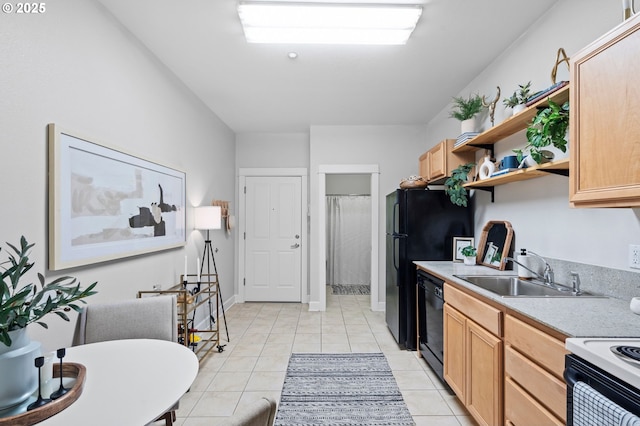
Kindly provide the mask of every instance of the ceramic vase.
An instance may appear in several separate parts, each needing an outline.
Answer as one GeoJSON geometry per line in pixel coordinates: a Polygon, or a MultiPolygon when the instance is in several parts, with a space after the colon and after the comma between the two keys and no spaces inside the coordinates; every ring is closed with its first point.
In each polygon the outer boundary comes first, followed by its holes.
{"type": "Polygon", "coordinates": [[[25,328],[8,332],[13,344],[8,347],[0,342],[0,410],[19,404],[24,401],[35,392],[38,386],[38,371],[34,364],[35,358],[41,355],[41,344],[38,342],[31,341],[25,328]]]}
{"type": "Polygon", "coordinates": [[[476,265],[476,256],[465,256],[464,259],[464,264],[467,265],[476,265]]]}

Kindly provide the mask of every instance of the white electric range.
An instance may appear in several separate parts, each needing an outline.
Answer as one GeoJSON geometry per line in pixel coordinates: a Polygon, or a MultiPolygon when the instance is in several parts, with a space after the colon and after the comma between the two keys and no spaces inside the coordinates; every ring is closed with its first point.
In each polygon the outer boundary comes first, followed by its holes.
{"type": "Polygon", "coordinates": [[[614,377],[625,382],[640,390],[640,338],[567,338],[565,345],[566,349],[581,358],[600,368],[614,377]],[[624,354],[629,354],[638,358],[637,360],[628,357],[624,354]]]}

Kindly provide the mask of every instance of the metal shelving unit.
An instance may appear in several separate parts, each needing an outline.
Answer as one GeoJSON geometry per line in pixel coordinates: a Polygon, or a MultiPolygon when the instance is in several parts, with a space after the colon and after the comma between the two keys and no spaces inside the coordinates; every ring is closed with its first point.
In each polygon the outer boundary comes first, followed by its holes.
{"type": "MultiPolygon", "coordinates": [[[[225,345],[220,345],[220,327],[219,322],[221,303],[218,278],[217,274],[202,274],[198,283],[195,275],[187,275],[187,282],[183,282],[165,290],[158,290],[138,291],[138,298],[162,295],[176,295],[177,300],[178,330],[178,343],[192,348],[200,362],[211,352],[215,350],[222,353],[225,345]],[[195,327],[196,313],[199,307],[207,310],[209,327],[202,329],[195,327]],[[194,282],[188,282],[191,278],[194,282]]],[[[186,279],[182,275],[181,280],[186,279]]]]}

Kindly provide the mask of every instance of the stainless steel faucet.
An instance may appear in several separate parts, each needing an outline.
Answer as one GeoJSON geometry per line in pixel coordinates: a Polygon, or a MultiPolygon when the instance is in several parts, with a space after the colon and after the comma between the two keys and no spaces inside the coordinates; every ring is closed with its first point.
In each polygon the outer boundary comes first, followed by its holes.
{"type": "Polygon", "coordinates": [[[541,256],[529,250],[528,254],[532,255],[538,258],[543,261],[545,265],[543,273],[543,279],[546,285],[552,285],[554,282],[554,273],[551,267],[547,261],[541,256]]]}
{"type": "Polygon", "coordinates": [[[505,262],[510,261],[522,267],[532,273],[538,278],[542,280],[544,284],[549,286],[554,287],[554,273],[550,265],[546,261],[546,260],[539,255],[529,250],[528,253],[535,256],[543,261],[545,265],[544,269],[543,274],[537,272],[524,265],[513,258],[509,257],[505,257],[505,262]]]}

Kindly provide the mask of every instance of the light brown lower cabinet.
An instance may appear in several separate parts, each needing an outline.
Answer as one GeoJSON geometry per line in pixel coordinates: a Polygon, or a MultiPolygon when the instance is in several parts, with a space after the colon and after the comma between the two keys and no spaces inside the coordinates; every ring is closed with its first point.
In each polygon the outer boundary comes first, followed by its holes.
{"type": "Polygon", "coordinates": [[[532,426],[563,425],[566,420],[566,385],[562,376],[566,351],[564,347],[565,336],[542,325],[533,320],[514,315],[506,308],[499,305],[486,303],[469,293],[445,282],[444,291],[445,300],[443,324],[444,352],[444,378],[478,424],[483,425],[532,426]]]}
{"type": "Polygon", "coordinates": [[[524,322],[510,315],[505,315],[505,420],[516,426],[539,425],[564,425],[566,418],[566,385],[562,377],[564,366],[564,357],[567,352],[564,347],[564,341],[549,335],[544,331],[535,326],[524,322]]]}
{"type": "MultiPolygon", "coordinates": [[[[503,344],[501,338],[493,334],[449,303],[444,304],[444,378],[479,425],[503,425],[503,344]]],[[[500,320],[500,311],[445,284],[445,302],[447,301],[447,292],[455,305],[456,301],[462,311],[478,313],[480,321],[484,322],[493,316],[496,322],[500,320]]],[[[500,329],[500,325],[496,323],[496,329],[500,329]]]]}

